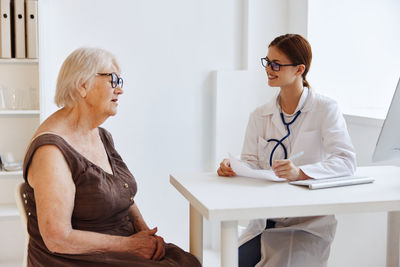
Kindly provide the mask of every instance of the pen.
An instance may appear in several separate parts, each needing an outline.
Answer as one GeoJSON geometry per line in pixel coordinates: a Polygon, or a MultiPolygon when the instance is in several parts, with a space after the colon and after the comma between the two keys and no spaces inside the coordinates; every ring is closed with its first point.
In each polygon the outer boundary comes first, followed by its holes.
{"type": "Polygon", "coordinates": [[[300,157],[304,154],[304,151],[302,151],[300,152],[290,156],[288,159],[292,161],[293,161],[300,157]]]}

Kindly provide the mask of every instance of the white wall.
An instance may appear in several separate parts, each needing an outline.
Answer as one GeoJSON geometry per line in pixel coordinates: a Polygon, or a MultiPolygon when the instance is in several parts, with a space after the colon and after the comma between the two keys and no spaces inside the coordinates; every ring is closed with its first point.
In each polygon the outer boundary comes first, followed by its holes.
{"type": "Polygon", "coordinates": [[[309,7],[308,36],[313,48],[313,61],[309,76],[311,84],[321,92],[338,100],[345,112],[351,113],[362,108],[377,110],[384,114],[388,107],[400,75],[400,36],[399,32],[400,24],[400,0],[327,0],[323,1],[315,0],[309,0],[309,7]]]}
{"type": "Polygon", "coordinates": [[[276,0],[242,0],[248,2],[248,49],[247,53],[248,59],[248,64],[247,68],[248,70],[264,72],[265,70],[262,68],[260,58],[266,56],[269,43],[277,36],[288,32],[288,1],[276,0]]]}

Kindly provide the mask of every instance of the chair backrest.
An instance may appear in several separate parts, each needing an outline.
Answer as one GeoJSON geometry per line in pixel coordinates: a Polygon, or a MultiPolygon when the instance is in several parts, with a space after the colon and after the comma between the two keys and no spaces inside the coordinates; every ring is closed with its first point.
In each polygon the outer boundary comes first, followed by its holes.
{"type": "Polygon", "coordinates": [[[25,184],[25,182],[20,182],[22,183],[17,184],[15,192],[15,199],[18,210],[19,210],[22,224],[25,231],[25,245],[23,263],[23,267],[27,266],[27,253],[29,237],[27,230],[27,215],[25,209],[25,196],[23,191],[25,184]]]}

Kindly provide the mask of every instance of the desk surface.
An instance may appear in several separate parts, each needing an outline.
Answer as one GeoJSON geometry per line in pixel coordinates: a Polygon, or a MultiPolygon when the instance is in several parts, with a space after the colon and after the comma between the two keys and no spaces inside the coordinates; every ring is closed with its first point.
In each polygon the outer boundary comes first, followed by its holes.
{"type": "Polygon", "coordinates": [[[201,215],[210,220],[236,220],[262,218],[322,215],[345,213],[391,211],[400,210],[400,168],[392,166],[373,166],[371,167],[358,167],[356,174],[362,176],[371,176],[375,179],[375,183],[316,190],[309,190],[308,188],[291,185],[285,182],[280,183],[251,178],[241,177],[226,178],[220,177],[215,173],[194,173],[174,174],[170,175],[170,182],[198,211],[201,215]]]}

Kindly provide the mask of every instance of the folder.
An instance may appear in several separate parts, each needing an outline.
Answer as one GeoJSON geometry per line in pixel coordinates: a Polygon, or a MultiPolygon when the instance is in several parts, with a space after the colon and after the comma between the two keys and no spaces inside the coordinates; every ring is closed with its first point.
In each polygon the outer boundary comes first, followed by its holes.
{"type": "Polygon", "coordinates": [[[15,27],[14,25],[15,34],[14,32],[15,44],[15,57],[18,58],[25,58],[25,13],[24,0],[14,0],[14,21],[15,27]]]}
{"type": "Polygon", "coordinates": [[[38,4],[37,0],[26,0],[26,17],[25,15],[26,21],[26,46],[27,58],[38,58],[38,21],[37,17],[38,13],[37,8],[38,8],[38,4]]]}
{"type": "Polygon", "coordinates": [[[10,20],[11,22],[10,11],[10,0],[0,0],[0,54],[0,58],[11,58],[11,25],[10,20]]]}

